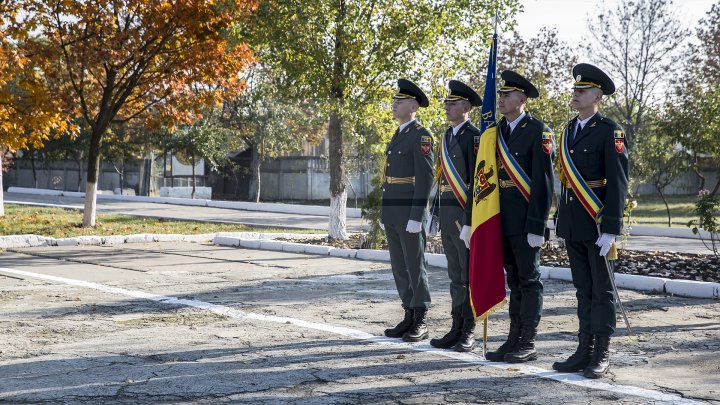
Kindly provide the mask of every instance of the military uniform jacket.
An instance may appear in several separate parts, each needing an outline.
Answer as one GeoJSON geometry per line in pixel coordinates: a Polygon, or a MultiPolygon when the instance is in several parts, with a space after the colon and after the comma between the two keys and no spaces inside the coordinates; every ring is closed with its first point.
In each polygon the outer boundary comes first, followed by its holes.
{"type": "Polygon", "coordinates": [[[396,132],[387,146],[385,151],[386,159],[385,176],[386,180],[383,185],[381,212],[381,223],[386,224],[406,225],[409,220],[422,221],[427,211],[427,204],[434,177],[434,168],[433,139],[428,130],[421,126],[417,121],[413,121],[400,133],[396,132]],[[389,177],[396,178],[403,178],[414,177],[414,181],[410,183],[393,184],[388,182],[389,177]]]}
{"type": "MultiPolygon", "coordinates": [[[[568,146],[570,155],[579,173],[586,182],[606,179],[606,186],[591,188],[603,205],[600,229],[602,233],[620,235],[623,227],[623,216],[628,184],[628,155],[624,135],[621,127],[610,119],[604,117],[597,112],[568,146]]],[[[599,237],[595,220],[587,212],[571,188],[564,187],[560,200],[556,227],[558,236],[570,241],[594,241],[599,237]]],[[[571,132],[575,127],[578,117],[574,117],[568,124],[568,128],[571,132]]]]}
{"type": "MultiPolygon", "coordinates": [[[[439,211],[441,229],[447,231],[451,229],[459,232],[456,225],[464,225],[471,226],[472,212],[472,195],[477,149],[480,137],[480,131],[470,121],[466,121],[460,128],[457,134],[453,135],[452,128],[448,128],[441,142],[447,142],[449,157],[463,183],[468,187],[468,199],[464,209],[452,192],[441,193],[439,199],[439,206],[434,206],[434,215],[439,211]]],[[[450,183],[442,172],[440,185],[449,185],[450,183]]],[[[439,146],[438,153],[442,153],[442,145],[439,146]]]]}
{"type": "MultiPolygon", "coordinates": [[[[537,235],[544,235],[547,219],[549,215],[554,187],[553,168],[553,149],[543,147],[543,132],[551,133],[550,129],[541,121],[527,113],[506,140],[508,151],[521,167],[531,181],[531,190],[529,202],[525,200],[518,187],[500,188],[500,205],[502,228],[503,235],[508,236],[530,233],[537,235]]],[[[498,127],[502,134],[510,130],[508,120],[503,117],[500,122],[498,127]]],[[[512,180],[505,168],[501,167],[499,174],[499,179],[507,181],[512,180]]]]}

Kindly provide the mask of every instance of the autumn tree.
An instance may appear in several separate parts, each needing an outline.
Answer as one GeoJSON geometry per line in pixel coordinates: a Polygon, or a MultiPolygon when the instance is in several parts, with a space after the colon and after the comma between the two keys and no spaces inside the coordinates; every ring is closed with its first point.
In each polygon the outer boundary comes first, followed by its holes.
{"type": "Polygon", "coordinates": [[[347,119],[367,104],[388,100],[397,78],[406,77],[426,84],[433,75],[435,66],[459,64],[483,54],[477,49],[487,41],[496,9],[502,19],[517,11],[517,0],[450,0],[446,1],[424,0],[333,0],[285,1],[267,0],[249,17],[253,23],[244,23],[244,35],[267,63],[280,66],[294,85],[307,91],[308,96],[318,101],[327,118],[328,125],[331,209],[329,224],[329,236],[334,239],[346,239],[346,185],[344,141],[356,136],[347,119]],[[463,47],[456,46],[462,40],[463,47]]]}
{"type": "MultiPolygon", "coordinates": [[[[0,185],[2,185],[2,160],[5,152],[28,147],[41,148],[46,140],[74,131],[74,126],[70,124],[68,112],[54,95],[60,88],[48,82],[47,77],[33,68],[27,55],[18,48],[18,42],[8,35],[8,31],[4,30],[0,32],[0,152],[0,185]]],[[[18,4],[14,2],[0,2],[0,26],[5,27],[15,22],[18,14],[18,4]]],[[[3,190],[0,186],[0,217],[4,216],[3,190]]]]}
{"type": "Polygon", "coordinates": [[[238,76],[252,56],[248,47],[240,43],[229,44],[224,36],[234,22],[254,7],[253,0],[180,0],[176,1],[156,0],[137,1],[127,0],[98,0],[90,2],[55,0],[16,0],[22,15],[9,25],[8,34],[19,43],[33,68],[58,85],[57,99],[76,110],[91,130],[83,226],[93,226],[95,222],[97,185],[101,155],[101,145],[108,129],[114,122],[123,122],[144,116],[148,111],[155,109],[166,125],[187,124],[200,117],[203,108],[218,104],[225,94],[239,92],[242,86],[238,76]]]}

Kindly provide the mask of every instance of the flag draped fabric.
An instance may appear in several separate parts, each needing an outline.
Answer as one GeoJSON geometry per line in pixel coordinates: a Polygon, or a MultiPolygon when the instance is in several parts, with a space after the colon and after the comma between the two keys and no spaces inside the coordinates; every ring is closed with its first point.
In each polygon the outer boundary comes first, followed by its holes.
{"type": "Polygon", "coordinates": [[[498,181],[497,146],[498,138],[495,109],[496,93],[496,80],[497,34],[494,34],[490,52],[487,75],[481,113],[481,138],[477,156],[473,188],[471,196],[472,210],[472,232],[470,248],[469,275],[471,305],[476,319],[487,319],[490,313],[504,304],[506,295],[503,268],[504,264],[502,250],[500,207],[498,181]]]}

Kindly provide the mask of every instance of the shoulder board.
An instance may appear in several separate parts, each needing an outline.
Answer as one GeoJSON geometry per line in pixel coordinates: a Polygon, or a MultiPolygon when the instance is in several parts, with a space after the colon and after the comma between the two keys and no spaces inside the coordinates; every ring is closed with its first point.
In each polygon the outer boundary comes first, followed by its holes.
{"type": "Polygon", "coordinates": [[[621,127],[615,122],[611,119],[603,116],[598,122],[600,124],[604,124],[604,125],[612,127],[614,129],[621,129],[621,127]]]}
{"type": "Polygon", "coordinates": [[[471,123],[467,126],[466,130],[469,131],[479,134],[480,132],[480,130],[471,123]]]}
{"type": "Polygon", "coordinates": [[[541,129],[545,127],[544,123],[541,121],[533,117],[530,117],[527,123],[528,123],[529,126],[531,126],[535,128],[539,128],[541,129]]]}

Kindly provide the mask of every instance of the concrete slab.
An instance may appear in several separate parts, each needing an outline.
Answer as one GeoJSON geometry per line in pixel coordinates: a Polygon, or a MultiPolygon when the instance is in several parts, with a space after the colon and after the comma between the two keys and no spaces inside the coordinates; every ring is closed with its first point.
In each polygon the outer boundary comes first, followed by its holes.
{"type": "MultiPolygon", "coordinates": [[[[296,402],[310,403],[391,402],[416,403],[656,403],[672,400],[682,404],[719,399],[716,354],[720,348],[720,301],[672,297],[623,290],[623,300],[637,336],[629,338],[620,330],[612,345],[613,366],[609,378],[600,382],[549,372],[551,363],[575,350],[575,293],[570,283],[552,280],[545,281],[545,308],[538,338],[539,359],[529,365],[488,364],[476,353],[469,355],[430,349],[426,342],[415,346],[379,337],[385,327],[398,321],[402,314],[388,263],[274,251],[252,250],[194,244],[158,243],[103,247],[81,246],[54,248],[54,258],[37,255],[43,248],[23,249],[21,253],[0,253],[0,267],[17,268],[40,275],[61,274],[71,281],[46,280],[0,270],[0,328],[7,332],[0,336],[0,400],[11,402],[218,402],[263,403],[296,402]],[[83,257],[92,259],[94,264],[80,264],[66,260],[83,257]],[[80,282],[104,279],[94,286],[80,282]]],[[[444,333],[450,325],[449,283],[445,269],[429,267],[432,302],[429,324],[433,337],[444,333]]],[[[505,308],[490,316],[489,348],[496,348],[504,338],[508,322],[505,308]]]]}

